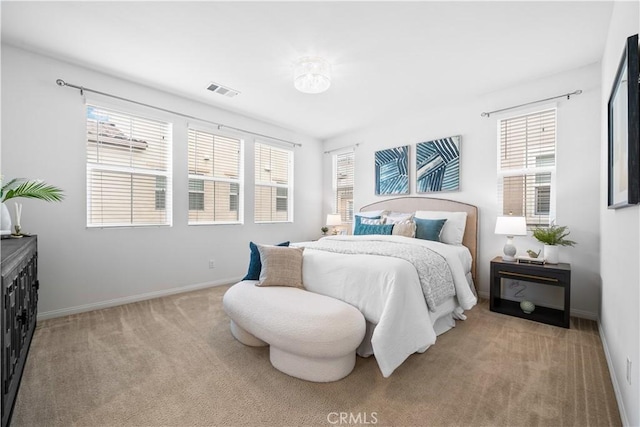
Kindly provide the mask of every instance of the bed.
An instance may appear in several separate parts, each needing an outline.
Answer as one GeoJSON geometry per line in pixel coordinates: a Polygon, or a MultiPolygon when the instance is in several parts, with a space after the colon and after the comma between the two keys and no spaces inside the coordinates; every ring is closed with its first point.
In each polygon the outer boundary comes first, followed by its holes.
{"type": "Polygon", "coordinates": [[[364,206],[357,215],[373,216],[380,211],[399,213],[435,213],[436,218],[443,212],[467,214],[460,244],[448,244],[394,235],[330,236],[317,241],[296,244],[305,247],[303,267],[303,283],[308,290],[342,300],[358,308],[367,320],[367,333],[357,352],[362,357],[374,355],[383,376],[387,377],[413,353],[421,353],[436,342],[436,337],[455,326],[455,320],[465,320],[463,312],[473,307],[477,301],[475,289],[478,211],[476,206],[450,200],[420,197],[401,197],[385,200],[364,206]],[[424,281],[440,282],[440,277],[450,277],[451,284],[446,291],[429,291],[424,281]],[[421,264],[422,254],[434,258],[426,266],[421,264]],[[372,249],[363,254],[359,248],[364,246],[372,249]]]}

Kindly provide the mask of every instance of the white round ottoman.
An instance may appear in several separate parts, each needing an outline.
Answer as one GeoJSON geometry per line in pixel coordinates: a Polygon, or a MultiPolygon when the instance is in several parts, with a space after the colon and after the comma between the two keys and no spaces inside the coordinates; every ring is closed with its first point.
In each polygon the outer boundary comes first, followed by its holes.
{"type": "Polygon", "coordinates": [[[231,331],[234,337],[244,344],[252,346],[270,345],[270,361],[275,368],[289,375],[302,379],[315,382],[328,382],[338,380],[348,375],[355,366],[356,350],[365,335],[365,319],[358,309],[340,300],[292,287],[255,287],[256,281],[242,281],[232,286],[225,294],[223,300],[224,309],[231,319],[231,331]]]}

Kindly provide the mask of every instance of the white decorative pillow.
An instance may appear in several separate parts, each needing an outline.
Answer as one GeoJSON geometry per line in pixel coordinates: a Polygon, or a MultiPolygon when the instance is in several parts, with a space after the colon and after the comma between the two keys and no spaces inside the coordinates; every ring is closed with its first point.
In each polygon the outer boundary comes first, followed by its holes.
{"type": "Polygon", "coordinates": [[[400,223],[413,220],[414,214],[415,213],[410,213],[394,212],[392,211],[384,216],[385,222],[383,223],[388,224],[393,224],[400,223]]]}
{"type": "Polygon", "coordinates": [[[415,238],[416,230],[416,225],[414,221],[409,220],[409,221],[399,222],[393,223],[392,235],[398,235],[413,238],[415,238]]]}
{"type": "Polygon", "coordinates": [[[376,218],[381,217],[387,213],[387,211],[385,210],[378,210],[374,211],[357,212],[355,215],[362,217],[369,218],[376,218]]]}
{"type": "Polygon", "coordinates": [[[287,247],[263,245],[257,244],[258,249],[262,266],[260,274],[259,281],[255,286],[280,286],[295,287],[304,289],[302,278],[303,247],[287,247]]]}
{"type": "Polygon", "coordinates": [[[384,223],[384,220],[382,219],[374,219],[365,217],[361,217],[360,220],[360,224],[373,225],[380,225],[384,223]]]}
{"type": "Polygon", "coordinates": [[[467,212],[428,211],[417,211],[415,214],[415,218],[422,219],[447,219],[440,234],[440,241],[449,244],[461,245],[466,227],[467,212]]]}

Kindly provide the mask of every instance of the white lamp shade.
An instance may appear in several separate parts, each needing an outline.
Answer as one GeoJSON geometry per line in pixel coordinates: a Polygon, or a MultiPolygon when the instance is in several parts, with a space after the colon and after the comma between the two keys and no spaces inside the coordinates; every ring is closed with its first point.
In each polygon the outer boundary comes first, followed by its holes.
{"type": "Polygon", "coordinates": [[[328,214],[327,216],[327,220],[326,225],[333,226],[341,225],[342,223],[340,214],[328,214]]]}
{"type": "Polygon", "coordinates": [[[512,236],[523,236],[527,235],[526,222],[526,218],[519,216],[501,216],[497,218],[495,230],[495,234],[501,235],[512,236]]]}

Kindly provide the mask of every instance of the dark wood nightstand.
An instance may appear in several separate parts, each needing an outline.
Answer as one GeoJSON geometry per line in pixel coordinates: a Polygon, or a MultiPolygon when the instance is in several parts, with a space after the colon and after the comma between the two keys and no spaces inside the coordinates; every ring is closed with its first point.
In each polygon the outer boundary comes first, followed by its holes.
{"type": "Polygon", "coordinates": [[[490,310],[496,312],[566,328],[570,328],[570,298],[571,276],[571,267],[568,263],[537,265],[503,261],[501,257],[496,257],[491,261],[490,270],[491,277],[490,288],[490,310]],[[539,306],[530,314],[524,313],[520,306],[520,302],[501,299],[501,285],[502,279],[508,279],[557,286],[564,288],[564,310],[560,310],[539,306]]]}

